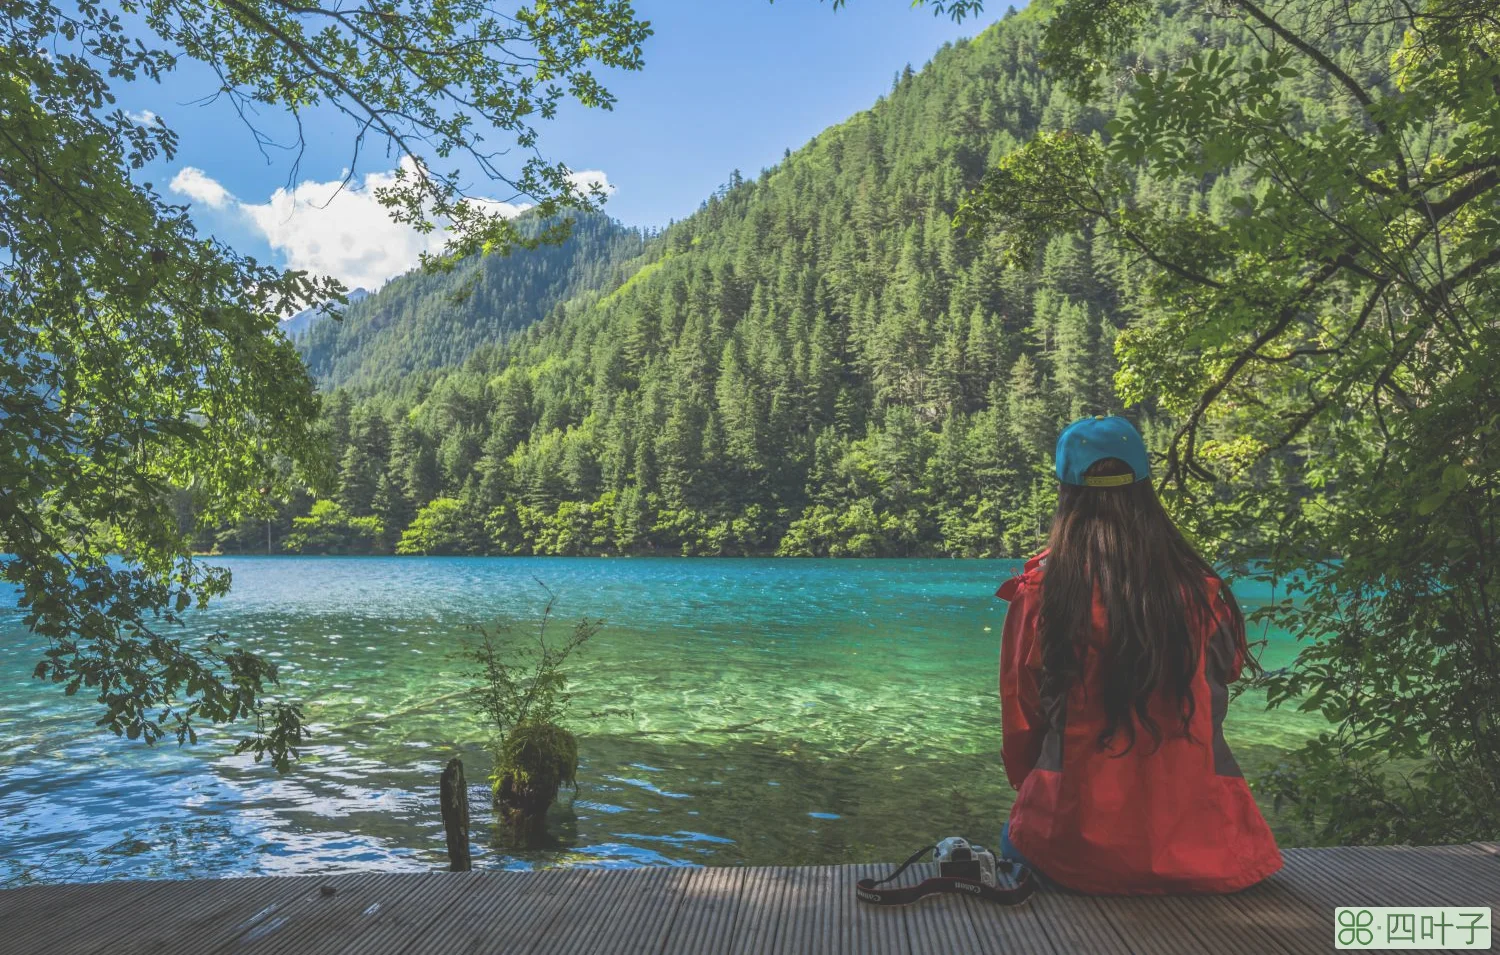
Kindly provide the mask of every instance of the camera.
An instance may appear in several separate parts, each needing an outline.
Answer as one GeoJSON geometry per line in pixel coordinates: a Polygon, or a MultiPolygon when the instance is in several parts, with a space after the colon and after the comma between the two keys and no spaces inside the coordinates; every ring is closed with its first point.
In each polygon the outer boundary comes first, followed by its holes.
{"type": "Polygon", "coordinates": [[[960,878],[993,887],[998,886],[996,856],[983,846],[972,844],[962,837],[948,837],[939,842],[934,851],[934,859],[937,863],[939,877],[960,878]]]}

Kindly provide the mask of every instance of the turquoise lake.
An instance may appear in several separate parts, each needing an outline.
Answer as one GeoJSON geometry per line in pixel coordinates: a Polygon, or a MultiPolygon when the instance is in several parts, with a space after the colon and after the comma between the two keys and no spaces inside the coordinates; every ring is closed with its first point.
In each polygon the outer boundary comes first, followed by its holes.
{"type": "MultiPolygon", "coordinates": [[[[192,630],[222,629],[279,662],[285,693],[303,700],[314,736],[288,775],[229,752],[232,732],[208,733],[197,746],[148,748],[97,730],[92,702],[29,678],[42,647],[13,610],[0,614],[0,883],[328,872],[356,868],[423,870],[446,865],[436,785],[446,759],[461,753],[470,779],[476,867],[677,864],[795,864],[898,861],[923,844],[956,833],[992,845],[1013,797],[1002,771],[997,665],[1004,605],[992,592],[1020,563],[994,560],[825,560],[670,558],[206,558],[233,571],[233,593],[190,618],[192,630]],[[580,616],[605,619],[605,627],[569,666],[580,746],[579,787],[553,808],[550,846],[519,852],[493,840],[485,780],[490,767],[486,729],[463,696],[466,668],[457,651],[471,624],[534,625],[547,599],[536,577],[558,596],[550,636],[560,639],[580,616]]],[[[1249,777],[1326,724],[1293,710],[1271,712],[1251,693],[1233,703],[1225,734],[1249,777]]],[[[1256,626],[1251,639],[1270,638],[1262,661],[1273,668],[1291,661],[1296,645],[1256,626]]],[[[1247,612],[1269,597],[1252,583],[1234,587],[1247,612]]]]}

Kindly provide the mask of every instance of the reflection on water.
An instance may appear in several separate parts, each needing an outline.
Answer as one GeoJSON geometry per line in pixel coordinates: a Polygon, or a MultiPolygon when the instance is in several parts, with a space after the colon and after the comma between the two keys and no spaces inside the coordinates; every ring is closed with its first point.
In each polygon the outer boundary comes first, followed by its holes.
{"type": "MultiPolygon", "coordinates": [[[[147,749],[95,730],[88,706],[28,677],[41,648],[12,614],[0,620],[0,882],[316,873],[346,869],[421,870],[446,864],[436,782],[448,757],[462,753],[473,789],[476,868],[593,865],[888,862],[949,833],[992,841],[1014,796],[1001,771],[996,659],[1005,605],[992,592],[1019,564],[1009,561],[912,560],[223,558],[234,574],[233,593],[190,622],[197,629],[223,628],[279,662],[286,692],[303,700],[315,743],[287,776],[229,752],[229,734],[206,733],[197,747],[147,749]],[[607,625],[571,666],[580,741],[580,785],[552,812],[552,845],[519,853],[491,840],[488,817],[486,732],[462,699],[464,665],[454,654],[468,624],[503,618],[533,622],[546,599],[533,574],[558,595],[556,636],[581,615],[606,618],[607,625]]],[[[1248,775],[1320,727],[1312,716],[1263,709],[1248,697],[1235,703],[1226,732],[1248,775]]],[[[1294,648],[1273,632],[1264,662],[1276,667],[1290,660],[1294,648]]],[[[1247,609],[1267,596],[1244,583],[1236,588],[1247,609]]]]}

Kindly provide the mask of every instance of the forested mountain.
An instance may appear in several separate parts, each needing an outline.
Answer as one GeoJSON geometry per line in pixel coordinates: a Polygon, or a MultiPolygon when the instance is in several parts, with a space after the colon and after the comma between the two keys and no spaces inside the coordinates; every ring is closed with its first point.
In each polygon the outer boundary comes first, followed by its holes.
{"type": "MultiPolygon", "coordinates": [[[[373,398],[334,394],[326,422],[341,484],[330,500],[289,502],[270,531],[286,550],[313,552],[367,550],[415,553],[907,555],[1016,556],[1035,545],[1054,502],[1047,462],[1060,423],[1085,412],[1118,409],[1112,390],[1114,336],[1131,318],[1131,268],[1115,249],[1083,232],[1053,241],[1030,269],[1003,268],[991,245],[962,238],[950,224],[958,204],[987,168],[1040,130],[1101,131],[1117,98],[1102,110],[1070,101],[1037,66],[1041,29],[1037,13],[1010,13],[973,40],[944,47],[922,71],[901,70],[889,95],[752,179],[736,174],[693,215],[654,240],[636,272],[604,293],[573,297],[502,345],[480,347],[457,370],[384,384],[373,398]]],[[[1180,62],[1208,47],[1248,56],[1255,51],[1239,25],[1185,5],[1162,6],[1131,61],[1147,67],[1180,62]]],[[[402,334],[377,350],[384,360],[347,363],[327,339],[309,351],[323,380],[365,382],[412,367],[409,346],[433,361],[470,350],[471,341],[434,343],[402,334]]],[[[1154,182],[1142,177],[1136,193],[1177,202],[1184,213],[1229,216],[1229,182],[1154,182]]],[[[222,534],[219,547],[265,547],[268,527],[222,534]]],[[[1296,90],[1310,123],[1320,120],[1330,98],[1313,88],[1296,90]]],[[[412,290],[438,287],[446,280],[410,277],[412,290]]]]}
{"type": "MultiPolygon", "coordinates": [[[[571,236],[564,243],[471,260],[447,274],[414,271],[395,279],[371,296],[353,296],[340,321],[317,321],[297,343],[310,370],[324,388],[350,386],[366,390],[387,385],[412,372],[459,364],[482,345],[497,343],[540,318],[559,301],[622,278],[621,267],[644,251],[647,236],[599,214],[575,214],[571,236]]],[[[541,225],[527,218],[522,234],[534,235],[541,225]]]]}

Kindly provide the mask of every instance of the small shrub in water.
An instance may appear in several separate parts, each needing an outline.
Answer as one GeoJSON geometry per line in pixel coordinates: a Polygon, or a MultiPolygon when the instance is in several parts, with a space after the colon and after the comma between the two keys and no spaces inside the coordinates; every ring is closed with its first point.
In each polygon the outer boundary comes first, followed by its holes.
{"type": "Polygon", "coordinates": [[[576,737],[559,724],[571,699],[561,665],[602,627],[602,621],[581,620],[567,639],[556,646],[547,641],[546,632],[556,597],[537,579],[549,598],[534,636],[520,636],[504,623],[491,630],[476,625],[479,640],[466,643],[466,656],[480,665],[474,697],[478,711],[488,719],[496,733],[494,770],[491,777],[496,807],[502,820],[526,841],[542,832],[546,812],[562,786],[576,786],[578,753],[576,737]]]}

